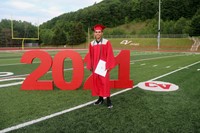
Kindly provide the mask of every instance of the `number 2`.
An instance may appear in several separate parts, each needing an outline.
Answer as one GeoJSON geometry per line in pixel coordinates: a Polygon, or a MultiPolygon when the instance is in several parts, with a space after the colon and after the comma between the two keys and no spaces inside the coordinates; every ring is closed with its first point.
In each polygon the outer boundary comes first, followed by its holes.
{"type": "Polygon", "coordinates": [[[39,58],[41,61],[41,62],[37,69],[30,74],[24,81],[21,87],[23,91],[24,90],[53,90],[53,82],[52,80],[48,80],[38,81],[38,79],[44,75],[44,74],[48,72],[48,71],[51,67],[52,63],[52,59],[51,57],[47,52],[43,51],[29,51],[25,53],[24,54],[21,59],[22,64],[23,63],[32,64],[32,62],[35,58],[39,58]]]}

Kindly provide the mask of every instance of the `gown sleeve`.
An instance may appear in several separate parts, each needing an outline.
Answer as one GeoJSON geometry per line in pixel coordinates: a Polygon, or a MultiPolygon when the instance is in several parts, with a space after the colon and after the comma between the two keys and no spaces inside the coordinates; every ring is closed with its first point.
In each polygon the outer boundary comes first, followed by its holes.
{"type": "Polygon", "coordinates": [[[109,40],[107,43],[107,52],[106,65],[106,69],[109,70],[115,67],[115,60],[113,51],[112,46],[109,40]]]}

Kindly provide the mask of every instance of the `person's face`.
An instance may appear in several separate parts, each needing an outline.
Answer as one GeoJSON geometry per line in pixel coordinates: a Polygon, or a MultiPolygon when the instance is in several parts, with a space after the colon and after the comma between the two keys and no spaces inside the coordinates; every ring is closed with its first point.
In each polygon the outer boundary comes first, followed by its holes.
{"type": "Polygon", "coordinates": [[[102,38],[103,32],[100,30],[95,30],[94,32],[94,36],[96,40],[100,40],[102,38]]]}

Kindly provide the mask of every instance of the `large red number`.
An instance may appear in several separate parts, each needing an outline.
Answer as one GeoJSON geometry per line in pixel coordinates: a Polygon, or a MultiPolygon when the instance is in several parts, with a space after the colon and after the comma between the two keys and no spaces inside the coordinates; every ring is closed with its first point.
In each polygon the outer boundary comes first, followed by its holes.
{"type": "Polygon", "coordinates": [[[118,80],[114,80],[114,84],[110,84],[115,86],[111,86],[111,88],[132,88],[133,86],[133,80],[130,80],[130,51],[128,50],[122,50],[119,54],[115,59],[117,64],[118,64],[119,68],[118,66],[118,80]]]}
{"type": "MultiPolygon", "coordinates": [[[[119,75],[118,73],[118,80],[111,80],[110,83],[110,87],[113,88],[122,88],[122,89],[131,87],[132,89],[133,85],[133,81],[131,80],[130,79],[130,51],[128,50],[122,50],[115,58],[116,62],[117,63],[115,64],[119,66],[118,71],[119,75]]],[[[92,87],[92,77],[93,75],[91,74],[86,81],[84,85],[84,89],[91,89],[92,87]]],[[[87,54],[84,60],[84,62],[88,63],[87,62],[87,58],[89,58],[89,54],[87,54]]]]}
{"type": "Polygon", "coordinates": [[[52,74],[54,81],[55,85],[62,90],[74,90],[81,86],[82,80],[83,82],[84,74],[84,68],[82,58],[78,53],[73,51],[67,50],[60,52],[59,53],[55,55],[53,64],[52,69],[52,74]],[[72,81],[70,82],[66,82],[64,79],[63,69],[64,63],[65,58],[70,58],[72,61],[72,66],[73,70],[72,77],[72,81]]]}
{"type": "MultiPolygon", "coordinates": [[[[37,80],[43,75],[48,72],[52,65],[52,75],[55,85],[62,90],[74,90],[81,86],[84,76],[84,67],[82,59],[79,53],[70,50],[66,50],[60,52],[56,54],[54,58],[53,65],[52,64],[52,59],[50,55],[47,52],[43,51],[29,51],[25,53],[24,54],[21,59],[22,64],[23,63],[32,64],[33,59],[38,58],[42,61],[38,68],[29,75],[24,81],[21,88],[24,90],[53,90],[53,81],[51,80],[37,80]],[[72,81],[68,82],[64,80],[64,62],[66,58],[70,58],[72,62],[72,69],[73,67],[72,76],[72,81]]],[[[119,66],[118,69],[118,79],[116,80],[111,80],[110,83],[110,87],[113,88],[128,88],[133,86],[133,82],[130,78],[130,51],[126,50],[123,50],[115,57],[116,61],[116,65],[119,66]]],[[[92,75],[90,75],[88,79],[86,81],[84,85],[84,89],[91,89],[92,87],[92,75]]],[[[87,63],[88,53],[83,61],[87,63]]]]}
{"type": "Polygon", "coordinates": [[[53,90],[53,81],[51,80],[45,80],[39,81],[38,79],[46,73],[48,72],[48,71],[51,67],[52,63],[52,59],[50,55],[46,52],[42,51],[29,51],[25,53],[24,53],[21,59],[22,64],[23,63],[32,64],[32,62],[35,58],[39,58],[41,61],[41,62],[37,69],[30,74],[24,81],[21,87],[23,91],[24,90],[53,90]]]}
{"type": "MultiPolygon", "coordinates": [[[[85,89],[91,89],[92,87],[93,81],[92,83],[93,74],[91,74],[86,80],[83,87],[85,89]]],[[[89,57],[89,54],[86,54],[85,59],[84,57],[84,61],[86,64],[89,57]]]]}

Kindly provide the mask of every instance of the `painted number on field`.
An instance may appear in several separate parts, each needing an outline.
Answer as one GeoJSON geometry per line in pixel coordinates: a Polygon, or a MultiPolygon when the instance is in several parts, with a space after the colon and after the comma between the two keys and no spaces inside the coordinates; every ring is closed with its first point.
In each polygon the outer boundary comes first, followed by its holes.
{"type": "Polygon", "coordinates": [[[176,85],[171,83],[159,81],[145,81],[147,82],[142,82],[138,84],[138,87],[145,90],[156,91],[164,91],[162,92],[171,91],[175,91],[179,89],[180,88],[176,85]]]}
{"type": "MultiPolygon", "coordinates": [[[[4,78],[6,79],[0,79],[0,88],[13,86],[17,85],[22,84],[25,78],[6,78],[8,79],[4,78]],[[11,80],[12,83],[5,83],[3,82],[8,82],[9,81],[10,82],[11,80]]],[[[15,73],[9,72],[0,72],[0,77],[5,77],[13,75],[15,73]]]]}

